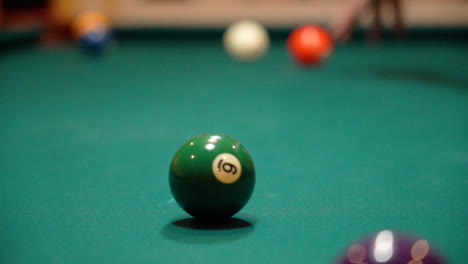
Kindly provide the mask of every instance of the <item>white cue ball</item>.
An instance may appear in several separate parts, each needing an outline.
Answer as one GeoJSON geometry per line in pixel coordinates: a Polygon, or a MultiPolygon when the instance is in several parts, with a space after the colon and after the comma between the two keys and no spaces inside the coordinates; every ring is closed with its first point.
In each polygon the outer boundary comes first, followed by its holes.
{"type": "Polygon", "coordinates": [[[224,33],[223,40],[223,44],[226,52],[234,58],[241,61],[253,61],[259,59],[264,56],[268,49],[270,44],[270,39],[267,31],[264,26],[257,22],[252,20],[241,20],[243,21],[236,22],[229,26],[224,33]]]}

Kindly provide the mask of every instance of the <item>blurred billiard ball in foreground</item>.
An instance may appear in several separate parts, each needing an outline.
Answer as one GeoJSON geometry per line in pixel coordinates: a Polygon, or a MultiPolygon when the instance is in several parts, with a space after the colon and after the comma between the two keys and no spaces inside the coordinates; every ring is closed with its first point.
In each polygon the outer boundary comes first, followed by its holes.
{"type": "Polygon", "coordinates": [[[226,135],[220,134],[203,134],[192,138],[183,144],[175,154],[170,165],[169,178],[170,189],[177,203],[189,214],[202,221],[216,221],[228,219],[242,209],[249,199],[253,191],[255,183],[255,172],[253,160],[244,146],[236,140],[226,135]]]}
{"type": "Polygon", "coordinates": [[[345,252],[336,263],[339,264],[446,264],[446,263],[427,240],[402,233],[388,230],[384,230],[364,238],[348,247],[345,252]]]}

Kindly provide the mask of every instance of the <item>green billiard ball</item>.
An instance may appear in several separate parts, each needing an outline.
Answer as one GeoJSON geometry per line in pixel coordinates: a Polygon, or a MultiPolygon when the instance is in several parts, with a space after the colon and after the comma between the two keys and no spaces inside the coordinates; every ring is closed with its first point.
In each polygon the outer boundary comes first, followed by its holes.
{"type": "Polygon", "coordinates": [[[203,134],[192,138],[183,144],[175,154],[170,165],[169,180],[170,189],[177,203],[189,214],[200,220],[222,220],[231,217],[243,208],[251,196],[255,183],[255,172],[253,160],[247,150],[236,140],[226,135],[220,134],[203,134]]]}

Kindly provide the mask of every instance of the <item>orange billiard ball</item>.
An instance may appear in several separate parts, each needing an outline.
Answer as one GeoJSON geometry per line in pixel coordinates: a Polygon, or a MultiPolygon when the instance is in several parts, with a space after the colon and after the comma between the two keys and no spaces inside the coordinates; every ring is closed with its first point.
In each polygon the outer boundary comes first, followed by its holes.
{"type": "Polygon", "coordinates": [[[307,66],[312,66],[320,64],[324,60],[332,53],[334,45],[333,44],[333,39],[329,32],[320,26],[312,25],[304,25],[295,29],[288,37],[288,49],[291,55],[299,64],[307,66]]]}
{"type": "Polygon", "coordinates": [[[103,14],[99,12],[89,11],[89,12],[80,13],[76,17],[72,22],[71,26],[71,30],[74,38],[79,39],[86,35],[87,33],[92,32],[105,30],[110,29],[111,23],[110,18],[103,14]]]}

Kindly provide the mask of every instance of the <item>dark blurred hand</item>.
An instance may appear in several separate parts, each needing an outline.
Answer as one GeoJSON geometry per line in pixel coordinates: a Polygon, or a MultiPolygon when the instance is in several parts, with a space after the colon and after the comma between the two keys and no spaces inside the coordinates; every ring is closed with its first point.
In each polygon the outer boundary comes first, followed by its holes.
{"type": "Polygon", "coordinates": [[[377,41],[380,37],[382,30],[382,24],[381,9],[383,4],[389,4],[393,13],[394,21],[394,29],[396,36],[403,37],[406,32],[402,14],[402,0],[348,0],[342,9],[332,20],[330,25],[333,36],[339,42],[344,42],[348,41],[352,34],[356,24],[365,11],[371,10],[370,11],[373,18],[368,34],[368,39],[371,41],[377,41]]]}

